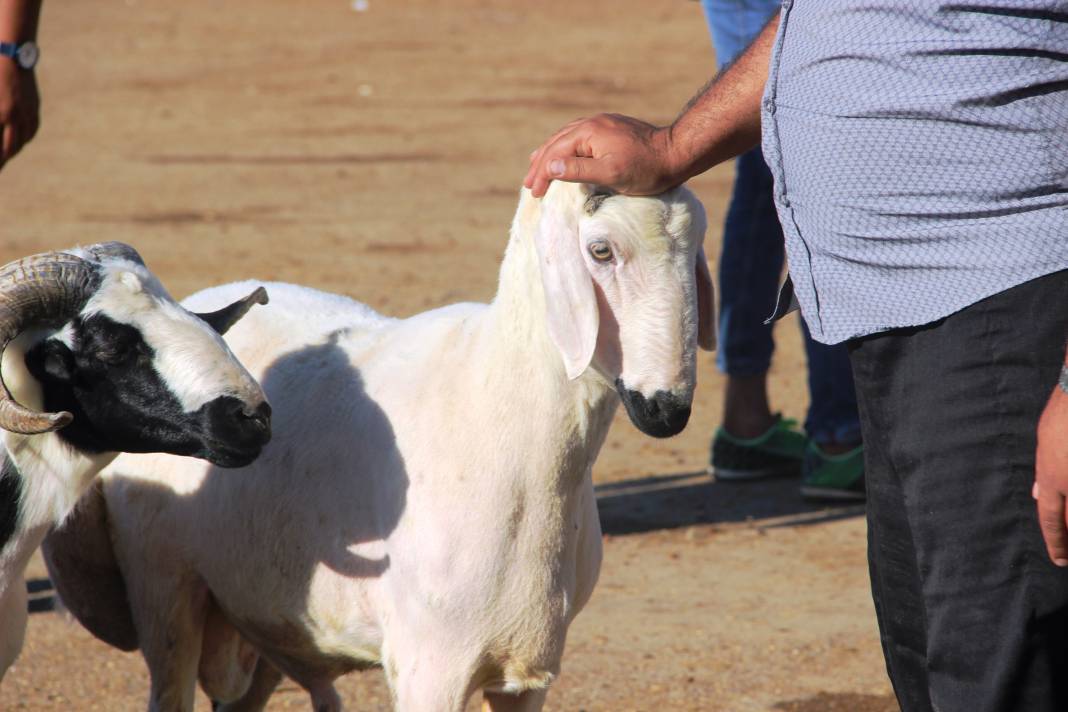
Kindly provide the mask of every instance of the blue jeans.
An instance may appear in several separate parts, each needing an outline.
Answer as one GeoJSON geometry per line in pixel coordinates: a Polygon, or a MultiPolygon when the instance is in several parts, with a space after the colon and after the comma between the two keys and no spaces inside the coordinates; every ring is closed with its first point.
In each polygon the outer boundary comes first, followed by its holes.
{"type": "Polygon", "coordinates": [[[740,54],[760,32],[774,13],[781,7],[781,0],[701,0],[702,7],[711,32],[712,40],[716,53],[717,66],[721,69],[740,54]]]}
{"type": "MultiPolygon", "coordinates": [[[[718,366],[728,376],[753,376],[768,372],[774,347],[771,325],[763,324],[774,308],[784,260],[783,236],[773,202],[773,180],[759,149],[753,149],[737,158],[735,184],[725,223],[719,268],[720,288],[720,308],[718,366]]],[[[860,439],[860,427],[850,362],[844,345],[828,346],[815,342],[802,322],[809,372],[810,407],[805,422],[805,431],[818,443],[856,441],[860,439]]],[[[717,62],[721,68],[748,46],[780,4],[774,0],[702,0],[717,52],[717,62]]]]}

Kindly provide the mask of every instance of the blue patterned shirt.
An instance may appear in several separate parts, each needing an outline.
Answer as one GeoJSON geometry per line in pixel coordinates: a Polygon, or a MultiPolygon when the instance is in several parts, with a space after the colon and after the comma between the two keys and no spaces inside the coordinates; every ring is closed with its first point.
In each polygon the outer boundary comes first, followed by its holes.
{"type": "Polygon", "coordinates": [[[1068,268],[1068,2],[1048,0],[785,0],[763,102],[763,151],[776,180],[775,199],[784,230],[794,292],[814,337],[825,344],[895,328],[927,324],[1030,279],[1068,268]]]}

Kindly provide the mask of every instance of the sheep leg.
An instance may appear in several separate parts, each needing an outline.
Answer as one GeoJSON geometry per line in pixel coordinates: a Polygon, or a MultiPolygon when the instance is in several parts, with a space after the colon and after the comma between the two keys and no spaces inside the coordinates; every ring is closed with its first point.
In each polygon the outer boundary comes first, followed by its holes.
{"type": "Polygon", "coordinates": [[[215,707],[216,712],[259,712],[265,708],[272,694],[283,678],[283,674],[273,665],[261,656],[258,661],[248,690],[239,700],[219,705],[215,707]]]}
{"type": "Polygon", "coordinates": [[[311,697],[313,712],[343,712],[343,707],[340,698],[332,684],[327,682],[322,684],[318,684],[309,689],[311,697]]]}
{"type": "Polygon", "coordinates": [[[248,690],[259,658],[257,650],[241,636],[225,617],[210,595],[205,620],[198,676],[201,688],[212,699],[221,702],[228,702],[242,699],[248,690]]]}
{"type": "Polygon", "coordinates": [[[428,680],[421,680],[410,684],[402,684],[396,693],[395,712],[463,712],[466,706],[463,692],[454,690],[445,685],[428,684],[428,680]]]}
{"type": "Polygon", "coordinates": [[[528,690],[518,695],[485,691],[482,708],[482,712],[541,712],[546,699],[547,689],[539,689],[537,690],[528,690]]]}
{"type": "Polygon", "coordinates": [[[143,654],[149,669],[151,684],[148,712],[191,712],[194,706],[196,685],[208,593],[203,585],[192,588],[162,576],[158,578],[148,576],[145,581],[135,580],[131,589],[131,607],[143,654]]]}
{"type": "Polygon", "coordinates": [[[14,581],[10,581],[7,590],[0,592],[0,681],[9,667],[14,663],[22,648],[27,624],[27,592],[21,571],[14,581]]]}
{"type": "Polygon", "coordinates": [[[460,677],[444,665],[433,665],[429,660],[416,661],[402,673],[395,673],[387,667],[386,672],[395,701],[394,712],[465,712],[468,695],[469,676],[460,677]]]}

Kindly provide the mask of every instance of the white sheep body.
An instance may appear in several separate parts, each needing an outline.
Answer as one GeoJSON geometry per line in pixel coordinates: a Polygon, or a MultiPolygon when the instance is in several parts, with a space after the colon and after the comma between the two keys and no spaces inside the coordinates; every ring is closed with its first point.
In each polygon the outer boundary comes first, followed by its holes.
{"type": "MultiPolygon", "coordinates": [[[[606,383],[588,390],[595,413],[581,413],[560,398],[568,384],[555,361],[547,374],[529,366],[534,360],[492,339],[494,311],[486,305],[454,305],[405,320],[387,320],[353,303],[352,319],[318,318],[319,309],[337,303],[337,297],[286,284],[267,284],[272,304],[249,315],[227,337],[231,347],[265,388],[274,407],[275,441],[245,475],[212,480],[210,495],[197,494],[211,475],[211,467],[166,456],[129,456],[116,464],[106,489],[128,486],[143,500],[142,474],[195,501],[197,528],[181,520],[157,528],[163,537],[179,531],[191,565],[223,609],[235,612],[248,636],[270,650],[255,629],[283,619],[307,620],[316,652],[300,663],[314,667],[314,658],[337,656],[368,662],[416,660],[456,675],[463,693],[481,665],[494,679],[479,679],[514,691],[544,686],[558,669],[566,626],[591,594],[600,562],[600,538],[589,471],[618,400],[606,383]],[[307,535],[343,536],[354,524],[360,530],[346,547],[342,542],[304,577],[272,576],[255,581],[255,572],[277,570],[280,562],[301,562],[307,535]],[[366,399],[353,408],[353,374],[358,373],[366,399]],[[279,367],[296,342],[307,357],[279,367]],[[270,518],[270,533],[257,526],[265,511],[285,515],[270,518]],[[571,449],[545,446],[567,438],[571,449]],[[385,418],[365,411],[372,402],[385,418]],[[571,563],[570,571],[559,568],[560,558],[571,563]],[[139,479],[127,482],[124,473],[137,473],[139,479]],[[391,434],[386,421],[399,424],[391,434]]],[[[187,304],[212,303],[247,288],[237,283],[196,295],[187,304]]],[[[145,530],[140,510],[127,522],[116,506],[111,517],[125,533],[145,530]]],[[[164,490],[160,516],[183,516],[183,508],[164,490]]],[[[313,689],[325,682],[313,675],[298,681],[313,689]]],[[[108,492],[108,500],[123,501],[125,496],[108,492]]]]}
{"type": "MultiPolygon", "coordinates": [[[[234,625],[265,657],[312,692],[316,710],[340,707],[331,683],[338,674],[369,663],[382,663],[400,711],[459,711],[478,688],[489,691],[494,709],[540,709],[547,685],[558,672],[568,625],[591,596],[601,562],[601,538],[590,471],[619,403],[613,380],[597,363],[570,379],[546,320],[546,290],[539,279],[538,202],[522,200],[493,304],[458,304],[399,320],[384,318],[359,303],[294,285],[268,284],[272,303],[250,315],[228,333],[229,346],[262,384],[275,409],[273,442],[241,477],[221,475],[205,464],[163,455],[125,455],[105,472],[104,491],[118,559],[153,683],[151,709],[190,710],[195,676],[213,679],[212,666],[235,664],[217,642],[233,638],[211,626],[234,625]],[[206,593],[222,612],[223,617],[205,614],[206,593]]],[[[674,319],[681,345],[661,349],[680,361],[662,370],[689,383],[665,383],[691,396],[697,323],[693,275],[704,219],[671,223],[671,210],[695,212],[696,201],[687,192],[670,201],[639,203],[675,230],[639,249],[662,250],[650,264],[682,272],[674,319]]],[[[243,292],[246,284],[210,289],[186,300],[190,309],[243,292]]],[[[580,212],[589,190],[563,185],[555,191],[564,211],[580,212]]],[[[247,678],[227,691],[229,698],[243,691],[247,678]]]]}

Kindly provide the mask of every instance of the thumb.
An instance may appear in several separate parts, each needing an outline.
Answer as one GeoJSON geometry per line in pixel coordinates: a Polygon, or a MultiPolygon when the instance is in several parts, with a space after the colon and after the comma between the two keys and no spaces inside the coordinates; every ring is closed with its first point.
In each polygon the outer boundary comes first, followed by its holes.
{"type": "Polygon", "coordinates": [[[18,148],[16,127],[12,121],[4,125],[0,126],[2,133],[0,136],[0,166],[5,163],[17,153],[18,148]]]}
{"type": "Polygon", "coordinates": [[[1065,498],[1053,488],[1042,488],[1039,492],[1037,506],[1039,523],[1050,557],[1057,566],[1068,566],[1068,530],[1065,519],[1065,498]]]}
{"type": "Polygon", "coordinates": [[[554,158],[550,163],[548,171],[551,178],[570,182],[580,182],[601,184],[610,182],[609,177],[610,171],[603,161],[595,158],[583,157],[554,158]]]}

